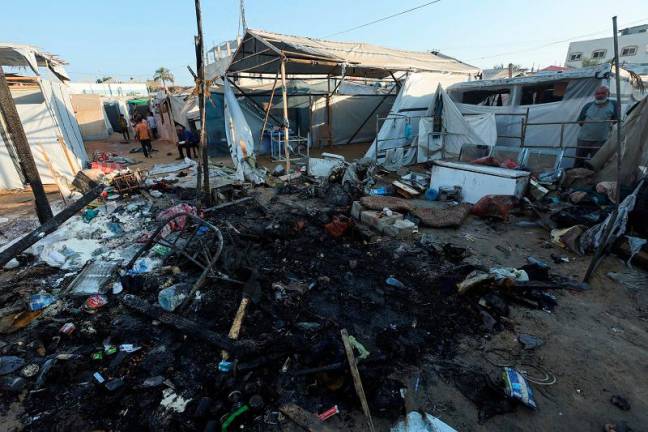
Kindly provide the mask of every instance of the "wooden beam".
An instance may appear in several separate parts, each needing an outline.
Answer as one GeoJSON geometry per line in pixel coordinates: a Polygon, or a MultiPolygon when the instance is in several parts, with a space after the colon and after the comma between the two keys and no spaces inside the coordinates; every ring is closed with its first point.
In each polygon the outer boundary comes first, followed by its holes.
{"type": "Polygon", "coordinates": [[[195,8],[197,27],[197,35],[195,40],[196,46],[196,56],[199,90],[199,107],[201,122],[199,145],[200,160],[198,166],[198,170],[196,192],[198,197],[201,190],[201,182],[204,203],[209,206],[211,198],[209,182],[209,171],[208,152],[206,140],[206,117],[205,96],[207,92],[207,87],[205,79],[204,51],[203,36],[201,7],[200,0],[195,0],[195,8]]]}
{"type": "Polygon", "coordinates": [[[7,130],[16,149],[24,175],[31,188],[35,198],[36,212],[39,220],[42,225],[53,218],[53,214],[50,206],[28,141],[21,120],[19,116],[1,65],[0,66],[0,113],[3,117],[7,130]]]}
{"type": "Polygon", "coordinates": [[[279,407],[280,411],[298,425],[310,432],[333,432],[333,429],[326,425],[314,414],[305,410],[301,407],[293,403],[288,403],[279,407]]]}
{"type": "Polygon", "coordinates": [[[75,214],[99,196],[104,187],[100,185],[84,195],[84,196],[67,207],[52,218],[36,229],[15,242],[0,252],[0,267],[4,266],[10,260],[34,244],[48,234],[54,231],[57,227],[75,214]]]}
{"type": "Polygon", "coordinates": [[[353,353],[353,349],[350,342],[348,333],[346,329],[342,329],[341,334],[354,384],[356,392],[360,400],[363,411],[367,421],[370,432],[375,432],[375,429],[366,397],[359,372],[357,366],[357,361],[353,353]]]}
{"type": "Polygon", "coordinates": [[[282,59],[280,71],[281,71],[282,83],[283,111],[284,139],[285,137],[284,152],[286,160],[286,173],[289,174],[290,172],[290,163],[289,140],[289,131],[288,108],[288,102],[287,89],[286,78],[285,59],[282,59]]]}

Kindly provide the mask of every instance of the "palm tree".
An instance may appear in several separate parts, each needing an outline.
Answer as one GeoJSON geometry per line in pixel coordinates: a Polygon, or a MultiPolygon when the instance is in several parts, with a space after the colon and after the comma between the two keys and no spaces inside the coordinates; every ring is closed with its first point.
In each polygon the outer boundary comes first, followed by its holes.
{"type": "Polygon", "coordinates": [[[155,72],[153,78],[153,80],[158,82],[161,81],[163,85],[163,86],[166,90],[166,83],[167,81],[171,83],[175,82],[174,81],[174,77],[170,70],[164,67],[159,67],[155,72]]]}

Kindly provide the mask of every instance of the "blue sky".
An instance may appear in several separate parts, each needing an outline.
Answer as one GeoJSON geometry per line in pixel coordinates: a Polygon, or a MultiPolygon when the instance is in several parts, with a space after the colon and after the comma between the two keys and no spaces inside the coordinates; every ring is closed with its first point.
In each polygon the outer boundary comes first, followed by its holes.
{"type": "MultiPolygon", "coordinates": [[[[417,50],[437,50],[483,68],[491,67],[495,64],[512,62],[526,67],[564,63],[568,43],[559,41],[605,37],[611,34],[611,16],[618,15],[620,26],[648,23],[648,0],[442,0],[437,4],[361,29],[334,37],[338,40],[363,41],[398,48],[417,50]]],[[[191,80],[185,65],[194,65],[193,37],[196,30],[193,0],[165,0],[151,1],[113,0],[108,2],[77,0],[54,2],[50,0],[31,0],[28,8],[20,2],[3,2],[0,41],[32,44],[59,55],[69,62],[68,70],[74,80],[93,80],[100,76],[110,76],[121,80],[150,78],[157,67],[164,66],[171,69],[179,83],[188,84],[191,80]]],[[[306,36],[321,37],[425,3],[426,0],[379,1],[373,0],[246,0],[248,27],[306,36]]],[[[205,39],[207,44],[235,38],[238,30],[238,0],[202,0],[205,39]]]]}

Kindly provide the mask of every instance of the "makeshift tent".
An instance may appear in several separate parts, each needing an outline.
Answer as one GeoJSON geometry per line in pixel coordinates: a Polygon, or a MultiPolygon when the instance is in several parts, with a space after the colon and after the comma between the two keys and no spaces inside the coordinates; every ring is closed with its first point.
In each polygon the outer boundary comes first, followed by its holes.
{"type": "MultiPolygon", "coordinates": [[[[559,124],[566,122],[575,122],[583,106],[592,100],[595,89],[601,85],[607,85],[611,90],[614,99],[614,87],[610,64],[595,67],[556,72],[541,73],[534,75],[500,80],[474,81],[454,84],[448,88],[448,93],[463,114],[482,114],[491,113],[496,115],[498,139],[497,145],[520,147],[523,138],[524,146],[537,147],[575,147],[579,128],[577,124],[559,124]],[[522,127],[523,119],[528,123],[526,127],[522,127]],[[554,123],[540,126],[534,123],[554,123]]],[[[633,102],[633,89],[626,71],[622,76],[622,104],[624,108],[633,102]]]]}
{"type": "Polygon", "coordinates": [[[109,138],[113,131],[113,127],[109,121],[107,114],[104,108],[104,102],[101,95],[91,94],[72,94],[70,96],[82,136],[84,140],[101,140],[109,138]]]}
{"type": "MultiPolygon", "coordinates": [[[[0,65],[27,68],[40,75],[39,67],[46,67],[53,75],[49,81],[46,74],[39,78],[11,75],[7,75],[13,98],[42,181],[45,184],[57,184],[63,181],[71,182],[78,171],[89,161],[67,89],[58,79],[68,80],[61,60],[50,54],[44,53],[33,47],[0,43],[0,65]]],[[[7,131],[6,125],[0,123],[0,190],[24,188],[25,184],[16,151],[7,131]]]]}
{"type": "Polygon", "coordinates": [[[493,146],[496,138],[495,119],[493,114],[463,117],[434,74],[420,73],[410,75],[399,93],[389,115],[385,120],[376,138],[365,156],[384,162],[386,158],[389,165],[394,167],[443,158],[458,158],[464,143],[493,146]],[[436,85],[436,91],[431,91],[431,85],[436,85]]]}
{"type": "MultiPolygon", "coordinates": [[[[364,110],[364,119],[358,115],[354,118],[348,115],[339,119],[346,129],[339,139],[335,137],[335,117],[331,112],[331,100],[346,80],[352,77],[374,80],[390,79],[392,85],[400,85],[394,75],[424,71],[438,76],[437,82],[444,80],[455,82],[470,79],[479,69],[438,53],[406,51],[386,48],[368,44],[331,41],[287,35],[248,29],[233,58],[227,72],[228,77],[253,79],[249,74],[259,74],[266,79],[274,75],[274,83],[280,76],[282,83],[277,89],[285,99],[290,95],[286,81],[316,76],[325,77],[327,85],[325,107],[320,102],[314,105],[320,111],[315,116],[314,126],[324,127],[324,139],[330,144],[337,142],[347,143],[370,139],[372,126],[367,127],[367,123],[380,110],[385,108],[384,104],[373,103],[371,110],[364,110]]],[[[275,121],[275,126],[284,127],[284,141],[296,130],[290,122],[289,113],[283,111],[280,121],[275,121]]],[[[360,111],[343,101],[340,105],[340,114],[360,111]]],[[[322,131],[318,131],[318,141],[322,142],[322,131]]]]}
{"type": "MultiPolygon", "coordinates": [[[[621,143],[621,168],[620,177],[622,184],[630,186],[641,176],[640,167],[648,168],[648,98],[644,98],[631,109],[622,127],[623,137],[621,143]]],[[[597,182],[604,181],[617,181],[617,139],[616,130],[613,130],[609,139],[590,161],[590,165],[595,169],[596,173],[595,177],[597,182]]]]}
{"type": "Polygon", "coordinates": [[[286,74],[293,75],[303,74],[308,75],[348,76],[376,78],[385,78],[396,72],[406,72],[425,71],[458,74],[463,74],[465,79],[479,69],[439,53],[408,51],[388,48],[364,43],[331,41],[305,37],[287,35],[258,30],[248,29],[233,58],[228,70],[228,74],[236,72],[248,72],[274,74],[278,71],[278,65],[282,57],[286,59],[286,74]]]}

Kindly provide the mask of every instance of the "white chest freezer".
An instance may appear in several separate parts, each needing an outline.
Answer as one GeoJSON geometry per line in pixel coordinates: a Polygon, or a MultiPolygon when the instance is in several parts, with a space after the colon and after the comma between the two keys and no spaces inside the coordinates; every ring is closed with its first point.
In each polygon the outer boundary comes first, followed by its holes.
{"type": "Polygon", "coordinates": [[[462,201],[473,204],[486,195],[509,195],[521,198],[527,186],[529,178],[529,173],[525,171],[472,164],[464,162],[442,161],[435,161],[431,171],[431,178],[430,187],[437,189],[444,186],[462,186],[462,201]]]}

